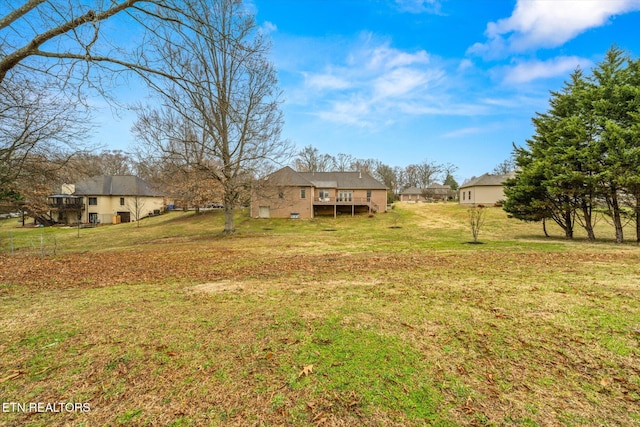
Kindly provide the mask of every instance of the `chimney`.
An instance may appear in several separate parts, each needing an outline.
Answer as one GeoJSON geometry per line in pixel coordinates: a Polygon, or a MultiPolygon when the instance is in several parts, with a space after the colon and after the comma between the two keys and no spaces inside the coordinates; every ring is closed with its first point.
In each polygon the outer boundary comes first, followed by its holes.
{"type": "Polygon", "coordinates": [[[61,189],[61,194],[63,194],[72,195],[75,191],[75,184],[62,184],[61,189]]]}
{"type": "Polygon", "coordinates": [[[360,169],[359,174],[359,178],[361,179],[362,178],[362,174],[360,169]]]}

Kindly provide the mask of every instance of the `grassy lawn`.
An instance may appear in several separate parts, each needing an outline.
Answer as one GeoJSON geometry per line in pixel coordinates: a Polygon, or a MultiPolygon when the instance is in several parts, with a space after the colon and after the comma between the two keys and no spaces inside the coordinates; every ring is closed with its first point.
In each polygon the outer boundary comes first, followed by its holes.
{"type": "Polygon", "coordinates": [[[147,425],[198,426],[205,425],[516,425],[531,426],[640,425],[640,248],[634,244],[614,245],[611,228],[602,221],[596,230],[600,242],[589,244],[579,232],[576,241],[565,241],[560,230],[549,225],[551,238],[543,237],[541,225],[510,220],[502,210],[489,207],[478,245],[472,245],[466,209],[454,204],[401,204],[389,212],[368,216],[294,220],[255,220],[238,211],[236,236],[222,237],[223,213],[172,213],[131,224],[82,229],[21,229],[15,219],[0,222],[0,395],[1,403],[59,402],[86,403],[90,410],[29,413],[12,410],[0,411],[0,426],[82,425],[86,426],[147,425]]]}

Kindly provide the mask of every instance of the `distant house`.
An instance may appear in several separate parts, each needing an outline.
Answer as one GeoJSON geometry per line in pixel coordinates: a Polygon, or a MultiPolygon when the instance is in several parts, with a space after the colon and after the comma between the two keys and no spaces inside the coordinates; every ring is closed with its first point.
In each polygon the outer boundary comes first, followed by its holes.
{"type": "Polygon", "coordinates": [[[415,187],[410,187],[404,190],[400,194],[400,201],[407,202],[420,202],[433,201],[448,200],[454,198],[455,194],[453,194],[450,185],[430,184],[426,189],[422,189],[415,187]]]}
{"type": "Polygon", "coordinates": [[[420,188],[414,187],[409,187],[405,189],[400,193],[400,202],[412,202],[427,201],[423,196],[423,192],[420,188]]]}
{"type": "Polygon", "coordinates": [[[487,173],[479,177],[472,179],[459,187],[459,203],[465,205],[493,205],[505,199],[503,188],[504,182],[508,179],[514,177],[514,173],[503,175],[495,175],[487,173]]]}
{"type": "Polygon", "coordinates": [[[386,211],[387,189],[384,185],[365,172],[298,172],[289,167],[285,167],[265,177],[252,188],[251,207],[251,216],[259,218],[313,218],[318,215],[329,215],[348,214],[353,215],[357,213],[386,211]]]}
{"type": "Polygon", "coordinates": [[[140,178],[128,175],[122,176],[96,176],[79,182],[75,184],[63,184],[61,193],[48,197],[52,218],[59,223],[67,224],[86,223],[99,224],[137,221],[145,217],[161,213],[164,209],[164,197],[155,192],[140,178]]]}

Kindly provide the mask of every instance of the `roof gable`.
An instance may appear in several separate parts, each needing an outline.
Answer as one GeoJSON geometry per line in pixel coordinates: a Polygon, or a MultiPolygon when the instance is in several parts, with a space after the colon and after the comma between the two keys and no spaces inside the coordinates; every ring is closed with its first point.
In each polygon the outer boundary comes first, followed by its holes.
{"type": "Polygon", "coordinates": [[[477,186],[502,186],[506,180],[514,177],[514,173],[507,174],[503,175],[496,175],[485,173],[479,177],[472,179],[459,187],[460,189],[465,188],[477,186]]]}
{"type": "Polygon", "coordinates": [[[404,195],[421,195],[431,193],[439,194],[444,191],[448,191],[451,189],[449,185],[445,185],[436,183],[430,185],[425,189],[414,187],[409,187],[404,190],[399,194],[404,195]]]}
{"type": "Polygon", "coordinates": [[[376,189],[387,190],[386,186],[378,181],[369,174],[365,172],[298,172],[287,166],[272,173],[265,178],[265,182],[276,185],[287,186],[303,186],[321,188],[352,189],[376,189]]]}
{"type": "Polygon", "coordinates": [[[270,174],[264,178],[265,183],[282,186],[305,186],[309,187],[313,186],[312,183],[307,180],[299,173],[294,170],[288,166],[286,166],[270,174]]]}
{"type": "Polygon", "coordinates": [[[399,194],[406,195],[420,195],[422,194],[422,190],[416,187],[408,187],[399,194]]]}
{"type": "Polygon", "coordinates": [[[387,190],[386,186],[378,181],[369,174],[365,172],[349,171],[351,172],[300,172],[299,174],[312,183],[315,187],[320,188],[355,189],[374,189],[387,190]]]}

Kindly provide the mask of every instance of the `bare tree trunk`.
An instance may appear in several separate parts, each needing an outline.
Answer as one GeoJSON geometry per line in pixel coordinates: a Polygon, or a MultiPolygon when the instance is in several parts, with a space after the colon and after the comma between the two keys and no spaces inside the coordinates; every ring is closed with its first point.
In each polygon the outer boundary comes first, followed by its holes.
{"type": "Polygon", "coordinates": [[[147,119],[141,128],[152,129],[153,138],[146,136],[150,132],[137,132],[139,137],[152,146],[164,156],[183,159],[219,182],[224,192],[225,234],[235,233],[234,211],[240,200],[239,195],[253,176],[257,176],[264,164],[288,156],[291,149],[287,141],[281,140],[282,114],[279,108],[280,100],[275,67],[266,58],[270,45],[258,30],[255,20],[238,0],[185,0],[180,14],[188,16],[186,22],[176,21],[171,45],[162,40],[153,46],[166,63],[166,74],[182,76],[180,81],[166,81],[153,87],[162,99],[163,110],[146,116],[167,118],[168,122],[147,119]],[[169,123],[184,121],[194,128],[198,137],[187,140],[169,123]],[[175,144],[180,141],[180,150],[175,144]]]}
{"type": "Polygon", "coordinates": [[[610,191],[609,197],[607,197],[607,204],[614,224],[615,232],[615,239],[616,243],[623,243],[624,240],[623,235],[623,230],[622,221],[617,191],[615,188],[610,191]]]}
{"type": "Polygon", "coordinates": [[[234,216],[234,210],[233,206],[227,206],[225,203],[224,213],[225,221],[223,235],[230,235],[235,233],[234,216]]]}
{"type": "Polygon", "coordinates": [[[562,210],[558,209],[558,211],[552,211],[551,217],[557,225],[558,224],[565,233],[565,239],[573,239],[574,223],[574,211],[571,209],[566,209],[562,210]]]}
{"type": "Polygon", "coordinates": [[[593,225],[592,211],[592,207],[583,200],[582,203],[582,211],[583,215],[584,223],[583,225],[586,231],[588,236],[588,240],[592,242],[596,240],[593,225]]]}
{"type": "Polygon", "coordinates": [[[639,245],[640,243],[640,198],[636,197],[635,215],[636,229],[636,241],[639,245]]]}
{"type": "Polygon", "coordinates": [[[567,210],[564,214],[564,221],[565,227],[564,225],[565,237],[567,239],[573,239],[574,235],[573,224],[573,212],[569,210],[567,210]]]}

